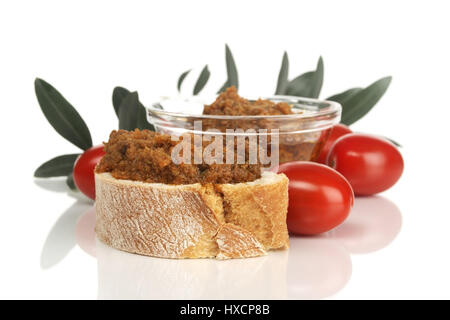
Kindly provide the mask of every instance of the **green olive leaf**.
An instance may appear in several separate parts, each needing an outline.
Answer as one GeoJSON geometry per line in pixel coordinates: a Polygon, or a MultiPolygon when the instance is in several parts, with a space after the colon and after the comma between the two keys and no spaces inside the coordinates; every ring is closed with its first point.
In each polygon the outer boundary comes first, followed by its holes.
{"type": "Polygon", "coordinates": [[[237,90],[239,87],[238,73],[236,65],[231,51],[228,45],[225,46],[226,56],[226,66],[228,79],[227,81],[229,86],[235,86],[237,90]]]}
{"type": "Polygon", "coordinates": [[[141,104],[143,103],[139,103],[138,113],[137,118],[137,123],[136,128],[137,128],[141,130],[147,129],[148,130],[155,131],[155,129],[153,125],[147,120],[147,113],[146,108],[141,104]]]}
{"type": "Polygon", "coordinates": [[[74,164],[76,160],[80,154],[68,154],[59,156],[58,156],[44,163],[35,170],[34,175],[35,177],[44,178],[53,177],[66,176],[72,173],[74,164]]]}
{"type": "Polygon", "coordinates": [[[139,106],[139,100],[137,92],[131,92],[125,96],[125,97],[122,101],[119,107],[119,129],[127,130],[130,131],[135,129],[137,125],[138,114],[139,106]]]}
{"type": "Polygon", "coordinates": [[[223,92],[229,87],[231,86],[229,84],[227,80],[222,86],[217,93],[218,94],[222,93],[223,92]]]}
{"type": "Polygon", "coordinates": [[[73,173],[71,173],[67,176],[66,181],[66,183],[69,188],[73,191],[77,191],[78,190],[74,182],[73,175],[73,173]]]}
{"type": "Polygon", "coordinates": [[[311,91],[311,97],[314,98],[318,98],[320,94],[323,85],[324,75],[324,66],[323,59],[324,58],[320,57],[319,58],[316,69],[311,91]]]}
{"type": "Polygon", "coordinates": [[[390,138],[384,137],[386,139],[396,146],[397,147],[401,148],[402,146],[401,144],[394,140],[390,138]]]}
{"type": "Polygon", "coordinates": [[[191,69],[190,69],[186,71],[181,74],[178,80],[177,87],[177,88],[179,92],[181,91],[181,87],[183,82],[188,74],[190,73],[191,69]]]}
{"type": "Polygon", "coordinates": [[[208,65],[205,65],[205,66],[201,72],[194,87],[193,94],[193,95],[197,95],[204,87],[208,81],[210,76],[210,73],[208,69],[208,65]]]}
{"type": "Polygon", "coordinates": [[[289,82],[286,89],[286,93],[287,95],[296,96],[307,97],[310,91],[311,83],[313,81],[314,75],[314,71],[310,71],[298,76],[289,82]]]}
{"type": "Polygon", "coordinates": [[[318,98],[323,84],[324,70],[323,59],[320,57],[317,64],[316,70],[314,71],[307,72],[295,78],[289,82],[287,86],[286,93],[288,95],[304,97],[313,98],[318,98]]]}
{"type": "Polygon", "coordinates": [[[355,94],[362,90],[362,88],[351,88],[341,93],[328,97],[326,100],[337,102],[341,104],[342,105],[350,98],[355,94]]]}
{"type": "Polygon", "coordinates": [[[112,96],[112,100],[114,109],[117,116],[119,116],[119,107],[123,100],[130,92],[128,89],[118,86],[114,88],[112,96]]]}
{"type": "Polygon", "coordinates": [[[376,81],[367,87],[361,90],[356,90],[348,98],[341,102],[342,108],[342,115],[341,122],[347,125],[351,125],[360,119],[368,113],[372,109],[385,93],[391,83],[392,77],[388,76],[380,79],[376,81]]]}
{"type": "Polygon", "coordinates": [[[275,93],[277,95],[282,95],[286,93],[286,89],[288,85],[289,81],[288,82],[289,65],[289,61],[287,52],[284,52],[283,59],[282,57],[282,62],[279,73],[278,78],[277,85],[275,93]]]}
{"type": "Polygon", "coordinates": [[[138,92],[129,92],[122,100],[118,109],[119,117],[119,129],[121,129],[130,131],[136,129],[136,128],[141,130],[146,129],[153,131],[155,131],[153,126],[147,120],[146,114],[146,110],[142,103],[139,101],[138,92]]]}
{"type": "Polygon", "coordinates": [[[35,92],[42,111],[49,122],[56,131],[63,137],[75,145],[83,150],[85,150],[92,147],[92,139],[88,128],[86,124],[74,107],[52,86],[42,79],[36,78],[34,83],[35,87],[35,92]]]}
{"type": "Polygon", "coordinates": [[[226,67],[227,73],[227,79],[223,85],[219,90],[217,93],[220,93],[226,90],[226,88],[230,87],[231,86],[235,86],[237,90],[239,87],[238,73],[236,64],[231,51],[228,45],[226,43],[225,48],[226,67]]]}

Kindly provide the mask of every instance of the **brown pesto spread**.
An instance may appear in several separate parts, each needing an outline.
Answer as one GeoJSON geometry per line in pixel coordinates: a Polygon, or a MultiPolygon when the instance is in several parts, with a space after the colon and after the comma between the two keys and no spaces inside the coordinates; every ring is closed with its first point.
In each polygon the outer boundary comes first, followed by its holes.
{"type": "Polygon", "coordinates": [[[248,115],[252,116],[259,115],[282,115],[293,114],[291,107],[288,103],[284,102],[275,103],[269,100],[265,100],[259,99],[255,101],[250,101],[239,96],[235,87],[231,86],[218,96],[215,102],[210,105],[204,105],[203,115],[222,115],[237,116],[248,115]]]}
{"type": "MultiPolygon", "coordinates": [[[[285,102],[276,103],[272,101],[259,99],[254,101],[250,101],[238,95],[237,90],[233,85],[221,93],[211,105],[204,105],[203,114],[208,115],[217,115],[219,119],[203,119],[203,130],[207,130],[213,128],[223,132],[227,129],[268,129],[277,128],[276,122],[269,118],[243,120],[224,119],[220,119],[220,116],[232,116],[287,115],[294,114],[290,105],[285,102]]],[[[325,130],[320,137],[309,141],[305,140],[305,133],[280,134],[279,149],[279,163],[294,161],[308,161],[317,159],[323,144],[331,130],[325,130]]]]}
{"type": "MultiPolygon", "coordinates": [[[[237,164],[236,155],[234,164],[221,164],[197,164],[191,159],[190,163],[175,164],[172,160],[172,150],[181,141],[172,141],[170,135],[158,133],[147,130],[136,130],[130,132],[123,130],[113,131],[110,135],[109,140],[105,145],[106,153],[96,168],[96,173],[109,172],[115,178],[146,182],[172,184],[211,183],[215,184],[249,182],[261,178],[261,164],[249,164],[249,142],[245,140],[245,163],[237,164]]],[[[235,87],[229,87],[210,105],[205,105],[203,114],[207,115],[228,116],[253,116],[288,115],[294,113],[289,104],[284,102],[276,103],[272,101],[259,99],[254,101],[248,100],[239,96],[235,87]]],[[[279,163],[292,161],[315,160],[319,153],[322,145],[330,130],[325,130],[320,137],[307,141],[304,133],[296,133],[280,135],[279,146],[279,163]]],[[[203,119],[202,125],[204,131],[212,128],[223,132],[227,129],[264,129],[277,128],[270,116],[244,121],[236,121],[232,119],[203,119]]],[[[210,142],[203,142],[201,153],[210,142]]],[[[195,153],[193,146],[191,146],[192,159],[195,153]]],[[[266,151],[270,154],[270,147],[266,151]]],[[[236,142],[234,148],[236,154],[236,142]]],[[[226,151],[224,146],[223,155],[226,151]]]]}
{"type": "Polygon", "coordinates": [[[172,162],[171,151],[180,141],[172,141],[170,135],[157,133],[147,130],[137,130],[131,131],[120,130],[111,132],[109,140],[105,145],[106,154],[99,163],[96,169],[96,173],[109,172],[115,178],[146,182],[171,184],[212,183],[236,183],[253,181],[261,177],[260,165],[246,163],[242,164],[194,164],[194,160],[189,164],[182,163],[178,165],[172,162]]]}

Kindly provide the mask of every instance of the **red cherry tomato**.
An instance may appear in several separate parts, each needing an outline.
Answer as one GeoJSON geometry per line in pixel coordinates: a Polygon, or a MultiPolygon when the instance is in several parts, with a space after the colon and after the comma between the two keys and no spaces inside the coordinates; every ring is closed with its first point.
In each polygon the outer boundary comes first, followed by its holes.
{"type": "Polygon", "coordinates": [[[97,164],[105,153],[103,144],[98,146],[95,146],[85,151],[75,162],[73,172],[73,176],[75,184],[80,191],[88,197],[95,200],[95,187],[94,170],[97,164]]]}
{"type": "Polygon", "coordinates": [[[334,170],[324,165],[311,162],[305,162],[300,161],[281,164],[278,171],[284,173],[289,179],[289,203],[287,219],[287,225],[290,232],[295,234],[310,235],[319,234],[330,230],[342,223],[347,217],[354,203],[354,196],[351,186],[343,176],[334,170]]]}
{"type": "Polygon", "coordinates": [[[327,161],[328,165],[335,169],[345,176],[352,186],[356,195],[372,195],[387,190],[397,182],[402,174],[404,166],[403,158],[397,148],[391,143],[385,139],[363,134],[352,133],[344,136],[338,139],[330,151],[327,161]]]}
{"type": "Polygon", "coordinates": [[[342,136],[347,134],[352,133],[352,132],[349,127],[343,124],[336,124],[331,130],[331,132],[328,138],[323,146],[320,154],[316,161],[317,162],[321,163],[326,164],[327,157],[330,150],[335,141],[342,136]]]}

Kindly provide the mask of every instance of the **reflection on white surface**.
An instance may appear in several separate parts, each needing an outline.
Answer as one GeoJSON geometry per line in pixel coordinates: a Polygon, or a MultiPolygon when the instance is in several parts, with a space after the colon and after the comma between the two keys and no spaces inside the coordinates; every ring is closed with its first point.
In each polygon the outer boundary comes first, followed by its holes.
{"type": "Polygon", "coordinates": [[[324,237],[291,237],[290,241],[291,245],[289,253],[289,260],[287,272],[288,296],[291,299],[318,299],[331,296],[341,290],[347,283],[351,277],[352,269],[351,257],[345,248],[335,240],[324,237]]]}
{"type": "Polygon", "coordinates": [[[391,201],[381,197],[357,198],[354,210],[343,225],[329,233],[316,237],[290,237],[290,250],[270,252],[266,257],[220,261],[209,259],[172,260],[141,256],[116,250],[96,240],[94,231],[95,217],[95,210],[92,206],[77,220],[75,238],[82,249],[91,255],[97,256],[98,266],[98,298],[103,299],[315,299],[329,297],[341,290],[351,278],[352,268],[350,253],[372,252],[388,245],[401,230],[401,212],[391,201]]]}
{"type": "Polygon", "coordinates": [[[191,259],[181,260],[146,257],[123,252],[110,248],[97,240],[98,277],[99,285],[98,298],[103,299],[243,299],[247,298],[262,299],[282,299],[287,297],[286,279],[287,251],[279,252],[263,257],[222,261],[210,259],[191,259]]]}
{"type": "Polygon", "coordinates": [[[322,298],[329,296],[343,288],[351,277],[351,260],[349,255],[342,247],[328,239],[297,239],[292,240],[290,250],[271,252],[266,256],[257,258],[220,261],[209,259],[199,259],[177,260],[145,257],[115,250],[97,240],[97,250],[99,285],[98,299],[299,299],[322,298]]]}
{"type": "Polygon", "coordinates": [[[95,221],[95,209],[91,208],[78,219],[76,237],[81,248],[88,253],[97,256],[99,289],[98,295],[99,299],[300,299],[323,298],[330,296],[343,288],[350,278],[352,267],[350,256],[340,243],[326,237],[291,238],[289,251],[273,251],[264,257],[219,261],[211,259],[192,259],[184,260],[162,259],[131,254],[114,249],[95,239],[94,227],[95,221]]]}
{"type": "Polygon", "coordinates": [[[344,245],[350,253],[370,253],[382,249],[391,243],[401,230],[402,220],[402,216],[400,210],[394,203],[387,199],[379,196],[369,197],[358,198],[352,211],[346,222],[331,232],[331,236],[336,239],[344,245]]]}
{"type": "Polygon", "coordinates": [[[56,177],[58,178],[38,178],[34,179],[34,183],[41,188],[47,190],[54,192],[64,192],[77,200],[67,210],[62,213],[51,229],[44,244],[41,254],[40,265],[42,269],[48,269],[60,262],[79,241],[74,236],[79,232],[75,232],[75,226],[79,217],[82,216],[86,209],[91,208],[93,202],[81,193],[70,190],[66,183],[66,178],[56,177]]]}
{"type": "Polygon", "coordinates": [[[67,192],[69,189],[65,181],[65,179],[61,178],[34,178],[34,183],[42,189],[54,192],[67,192]]]}
{"type": "Polygon", "coordinates": [[[64,212],[57,220],[49,233],[42,249],[40,263],[42,269],[47,269],[55,265],[64,258],[75,245],[77,242],[75,238],[75,225],[77,220],[86,209],[91,208],[91,205],[85,202],[77,201],[64,212]]]}
{"type": "Polygon", "coordinates": [[[53,178],[35,178],[33,183],[43,189],[54,192],[67,193],[71,197],[82,202],[88,203],[92,205],[93,201],[80,192],[71,190],[67,185],[66,181],[66,177],[57,177],[53,178]]]}
{"type": "Polygon", "coordinates": [[[92,206],[82,215],[78,219],[76,223],[75,232],[75,237],[76,241],[82,250],[83,250],[90,255],[96,258],[96,247],[95,240],[96,242],[96,237],[94,229],[95,225],[95,208],[96,207],[92,206]]]}

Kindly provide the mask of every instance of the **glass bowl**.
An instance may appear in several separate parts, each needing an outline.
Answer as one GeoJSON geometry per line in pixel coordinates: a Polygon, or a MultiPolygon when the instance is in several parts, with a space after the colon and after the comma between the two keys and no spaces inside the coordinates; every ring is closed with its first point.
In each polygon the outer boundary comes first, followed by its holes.
{"type": "MultiPolygon", "coordinates": [[[[319,155],[323,145],[326,141],[333,125],[339,123],[341,114],[341,105],[336,102],[290,96],[272,96],[264,98],[276,102],[286,102],[291,105],[294,114],[284,115],[227,116],[219,115],[203,115],[203,106],[208,103],[198,98],[184,99],[164,98],[147,108],[147,120],[154,125],[156,132],[179,136],[186,134],[190,134],[207,136],[212,135],[223,135],[235,137],[243,136],[248,137],[255,136],[259,138],[266,137],[269,149],[276,142],[278,146],[278,163],[294,161],[314,161],[319,155]]],[[[215,101],[212,98],[209,102],[215,101]]]]}

